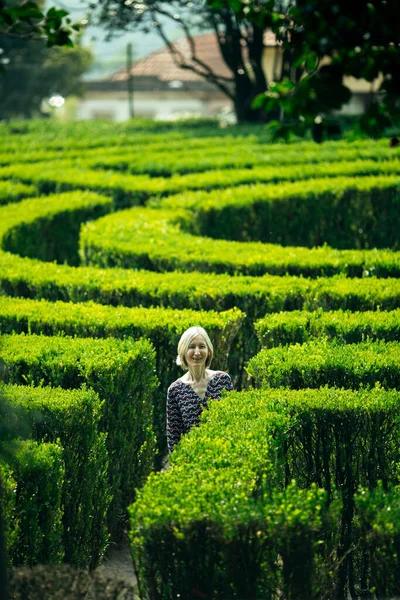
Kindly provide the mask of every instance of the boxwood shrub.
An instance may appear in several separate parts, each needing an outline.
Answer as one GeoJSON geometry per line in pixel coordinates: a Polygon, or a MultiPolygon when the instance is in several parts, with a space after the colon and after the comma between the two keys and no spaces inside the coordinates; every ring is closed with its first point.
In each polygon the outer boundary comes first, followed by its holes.
{"type": "Polygon", "coordinates": [[[282,183],[278,186],[264,185],[242,186],[227,190],[207,192],[188,192],[163,199],[160,207],[176,210],[183,209],[191,211],[190,232],[215,238],[243,241],[257,240],[262,242],[312,247],[327,244],[338,249],[375,247],[396,249],[398,245],[399,203],[399,174],[385,177],[339,177],[282,183]]]}
{"type": "Polygon", "coordinates": [[[399,342],[368,341],[357,344],[344,344],[322,340],[317,340],[304,343],[268,349],[263,349],[249,361],[246,370],[257,386],[266,387],[279,387],[283,386],[295,389],[308,388],[315,388],[326,385],[355,389],[365,386],[373,386],[379,382],[386,388],[400,389],[400,346],[399,342]]]}
{"type": "Polygon", "coordinates": [[[159,393],[155,396],[154,417],[154,430],[156,434],[159,453],[164,453],[166,449],[165,424],[166,420],[165,403],[167,387],[183,373],[175,361],[179,338],[187,328],[199,324],[207,330],[213,342],[215,367],[222,370],[232,369],[236,384],[244,367],[243,345],[246,345],[246,355],[250,352],[242,326],[245,315],[237,309],[221,312],[210,311],[178,310],[159,307],[151,308],[140,308],[112,307],[86,302],[81,304],[73,303],[38,301],[0,296],[0,333],[26,333],[50,335],[60,334],[84,337],[148,338],[154,345],[156,352],[156,370],[160,385],[159,393]],[[240,336],[237,341],[238,332],[240,336]]]}
{"type": "Polygon", "coordinates": [[[18,201],[24,198],[37,195],[38,189],[33,185],[26,185],[21,183],[9,181],[0,181],[0,205],[18,201]]]}
{"type": "Polygon", "coordinates": [[[221,144],[209,147],[215,140],[207,141],[207,158],[203,147],[197,159],[186,159],[194,140],[186,140],[187,146],[178,146],[176,152],[169,149],[171,141],[167,145],[151,144],[146,145],[146,157],[144,161],[127,146],[87,149],[84,159],[78,145],[62,155],[51,153],[35,153],[37,165],[31,156],[15,153],[0,161],[9,166],[0,167],[0,179],[13,179],[28,183],[34,183],[43,194],[78,189],[87,189],[112,195],[118,207],[144,203],[147,198],[192,190],[209,190],[256,183],[272,183],[313,179],[317,177],[398,175],[398,149],[372,145],[361,147],[351,144],[326,146],[324,153],[306,144],[298,143],[292,151],[275,144],[273,154],[270,145],[238,144],[235,140],[234,157],[226,156],[226,141],[223,148],[224,157],[221,163],[221,144]],[[58,157],[58,170],[54,171],[52,163],[58,157]],[[134,177],[120,172],[132,169],[134,177]],[[254,146],[258,154],[254,155],[254,146]]]}
{"type": "Polygon", "coordinates": [[[279,590],[289,599],[319,597],[328,588],[335,597],[343,597],[349,577],[351,586],[360,578],[357,559],[363,551],[357,517],[354,513],[353,495],[360,484],[372,489],[380,478],[388,485],[398,480],[398,437],[400,422],[399,393],[380,389],[355,391],[330,388],[300,390],[275,389],[227,394],[203,413],[200,426],[184,436],[171,456],[172,467],[166,472],[152,475],[130,509],[132,553],[138,573],[142,597],[187,597],[274,598],[279,590]],[[355,544],[357,560],[348,551],[355,544]]]}
{"type": "Polygon", "coordinates": [[[153,396],[156,386],[154,349],[148,340],[133,341],[129,340],[72,338],[66,337],[27,336],[23,335],[2,336],[2,357],[6,367],[4,375],[5,382],[16,384],[51,385],[69,389],[80,388],[84,383],[93,388],[104,402],[104,411],[100,426],[107,434],[106,443],[109,456],[109,483],[113,497],[108,513],[108,526],[113,539],[118,537],[126,508],[134,497],[136,488],[142,485],[153,466],[154,448],[154,436],[152,424],[153,410],[153,396]]]}
{"type": "Polygon", "coordinates": [[[360,489],[355,498],[355,503],[360,519],[366,544],[366,551],[363,557],[363,573],[362,590],[371,590],[378,598],[394,598],[400,595],[400,586],[399,574],[400,566],[400,486],[387,486],[380,482],[375,490],[360,489]]]}
{"type": "MultiPolygon", "coordinates": [[[[354,310],[391,309],[399,307],[399,279],[393,278],[383,282],[371,277],[373,272],[363,273],[369,277],[356,281],[350,281],[344,278],[333,278],[310,281],[303,278],[265,276],[260,278],[192,273],[169,273],[163,274],[116,269],[105,270],[48,263],[44,266],[41,261],[0,251],[0,292],[7,295],[54,300],[86,301],[93,298],[98,303],[118,305],[167,306],[179,309],[184,308],[225,310],[236,307],[247,313],[250,319],[258,318],[271,311],[302,309],[314,310],[319,307],[329,310],[340,308],[354,310]]],[[[50,235],[53,228],[48,226],[55,221],[57,214],[78,211],[110,211],[112,201],[99,195],[74,193],[56,197],[25,201],[17,206],[7,206],[0,209],[0,236],[1,244],[25,254],[40,254],[50,259],[75,261],[74,246],[70,241],[59,243],[60,237],[50,235]],[[33,243],[24,247],[20,234],[23,228],[29,229],[32,223],[32,230],[44,241],[36,249],[34,233],[26,238],[33,243]]],[[[66,222],[74,221],[73,229],[77,232],[79,217],[75,221],[70,214],[66,222]]]]}
{"type": "Polygon", "coordinates": [[[112,201],[108,198],[92,193],[73,192],[73,193],[29,199],[17,204],[11,204],[2,208],[2,223],[0,227],[1,245],[3,251],[13,252],[22,256],[35,258],[45,261],[55,261],[62,263],[66,261],[72,264],[78,264],[79,260],[77,252],[80,226],[83,221],[89,218],[96,218],[112,210],[112,201]]]}
{"type": "MultiPolygon", "coordinates": [[[[389,250],[336,250],[325,246],[320,248],[288,247],[257,242],[242,242],[211,239],[188,233],[184,229],[191,229],[196,219],[196,211],[135,208],[109,215],[86,224],[82,228],[80,242],[80,254],[83,264],[104,268],[111,267],[142,269],[165,272],[174,270],[225,273],[258,276],[268,273],[279,275],[302,275],[307,277],[328,276],[339,273],[354,277],[360,277],[370,273],[380,277],[397,277],[400,273],[400,253],[389,250]]],[[[208,232],[201,231],[206,237],[208,232]]]]}
{"type": "Polygon", "coordinates": [[[7,442],[7,447],[2,446],[2,454],[6,450],[6,462],[1,458],[1,476],[6,477],[6,484],[0,491],[2,495],[1,500],[5,522],[6,542],[10,564],[32,566],[39,563],[48,563],[59,564],[63,558],[62,491],[64,484],[64,469],[62,449],[59,445],[51,443],[38,443],[30,440],[13,443],[12,447],[7,442]]]}
{"type": "Polygon", "coordinates": [[[398,341],[400,337],[400,310],[388,311],[375,311],[355,312],[339,310],[326,312],[319,310],[314,312],[300,311],[284,312],[267,315],[255,323],[255,329],[259,341],[262,347],[268,348],[281,345],[301,343],[317,338],[326,337],[331,340],[336,338],[347,343],[358,343],[368,339],[373,340],[398,341]]]}
{"type": "Polygon", "coordinates": [[[111,498],[111,494],[108,483],[108,456],[105,444],[105,434],[99,432],[102,404],[97,394],[92,390],[67,390],[55,388],[7,385],[4,392],[12,405],[24,410],[25,420],[30,423],[33,437],[38,441],[58,442],[62,445],[65,474],[62,496],[63,524],[64,528],[63,541],[66,562],[82,568],[94,568],[102,557],[108,542],[106,523],[106,517],[111,498]]]}

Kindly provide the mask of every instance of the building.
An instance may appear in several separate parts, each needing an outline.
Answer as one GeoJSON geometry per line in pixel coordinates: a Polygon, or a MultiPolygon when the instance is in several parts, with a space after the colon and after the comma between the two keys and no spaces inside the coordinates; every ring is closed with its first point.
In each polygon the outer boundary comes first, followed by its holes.
{"type": "MultiPolygon", "coordinates": [[[[168,49],[164,48],[134,62],[131,71],[133,91],[133,102],[134,116],[167,120],[193,116],[202,117],[232,112],[232,103],[226,95],[198,74],[189,69],[180,68],[174,61],[168,49]]],[[[130,118],[128,87],[128,71],[124,68],[101,80],[86,82],[87,90],[85,96],[76,103],[75,119],[93,119],[100,118],[118,121],[124,121],[130,118]]],[[[208,33],[194,36],[196,55],[218,75],[231,78],[231,74],[222,57],[215,34],[208,33]]],[[[363,111],[370,96],[370,84],[362,80],[351,79],[346,83],[354,93],[351,102],[343,108],[343,114],[356,114],[363,111]]],[[[264,68],[269,81],[274,80],[274,73],[279,72],[281,60],[281,50],[272,32],[265,32],[264,68]]],[[[190,48],[187,39],[183,38],[174,43],[176,50],[190,63],[190,48]]]]}

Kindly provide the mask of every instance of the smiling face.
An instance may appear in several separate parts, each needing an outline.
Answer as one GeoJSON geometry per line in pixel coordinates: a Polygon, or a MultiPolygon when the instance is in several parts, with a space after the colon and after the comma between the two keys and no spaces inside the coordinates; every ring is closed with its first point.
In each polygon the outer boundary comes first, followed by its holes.
{"type": "Polygon", "coordinates": [[[205,366],[209,353],[208,347],[204,338],[201,334],[197,334],[197,335],[193,337],[188,347],[185,358],[187,363],[188,367],[199,366],[205,366]]]}

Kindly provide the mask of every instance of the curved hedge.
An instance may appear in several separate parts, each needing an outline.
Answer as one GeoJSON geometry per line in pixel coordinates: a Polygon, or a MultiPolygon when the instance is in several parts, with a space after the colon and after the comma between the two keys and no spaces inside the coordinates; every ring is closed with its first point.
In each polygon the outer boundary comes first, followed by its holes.
{"type": "Polygon", "coordinates": [[[141,596],[146,598],[159,594],[162,598],[189,597],[214,594],[226,598],[271,598],[280,590],[290,599],[316,597],[325,589],[334,590],[338,598],[344,591],[342,579],[350,560],[357,569],[357,559],[363,552],[362,544],[349,554],[350,545],[359,541],[357,517],[353,512],[353,496],[359,485],[375,485],[379,477],[387,483],[398,481],[396,465],[399,458],[398,439],[400,423],[399,393],[380,389],[356,391],[323,388],[316,390],[268,390],[226,394],[222,401],[211,403],[210,410],[203,413],[200,427],[191,430],[171,456],[172,468],[165,473],[152,475],[130,509],[132,551],[139,576],[141,596]],[[341,561],[339,571],[330,562],[335,555],[341,561]],[[335,501],[335,483],[342,502],[335,501]],[[360,453],[369,458],[365,463],[358,460],[360,453]],[[293,476],[298,480],[298,488],[290,481],[293,476]],[[325,491],[317,490],[315,486],[325,486],[325,491]],[[347,538],[342,537],[343,530],[349,533],[347,538]]]}
{"type": "MultiPolygon", "coordinates": [[[[79,302],[93,299],[102,304],[136,306],[167,306],[178,309],[186,308],[222,311],[237,307],[251,319],[263,316],[268,312],[299,309],[314,310],[319,307],[326,309],[373,310],[379,307],[388,311],[400,306],[400,282],[397,278],[382,280],[371,277],[355,280],[343,278],[322,278],[312,281],[303,278],[266,276],[258,278],[196,273],[157,273],[116,269],[101,270],[91,267],[76,267],[49,263],[0,251],[0,292],[5,295],[79,302]]],[[[96,194],[76,192],[24,201],[18,205],[11,205],[0,208],[0,241],[2,248],[7,247],[22,254],[38,254],[50,260],[67,260],[72,263],[77,262],[76,249],[72,242],[77,233],[81,219],[111,211],[112,200],[96,194]],[[58,226],[58,237],[53,233],[52,223],[58,226]],[[41,238],[43,243],[35,244],[41,238]]]]}
{"type": "Polygon", "coordinates": [[[9,181],[0,181],[0,205],[18,201],[24,198],[36,195],[37,194],[37,190],[36,186],[32,185],[27,185],[20,183],[9,181]]]}
{"type": "MultiPolygon", "coordinates": [[[[340,220],[349,221],[352,213],[352,229],[364,227],[366,239],[379,216],[382,225],[380,234],[388,246],[397,244],[397,218],[393,214],[399,210],[399,179],[377,178],[373,180],[315,180],[307,185],[289,184],[276,190],[270,187],[236,188],[235,193],[223,194],[218,200],[218,210],[212,194],[185,195],[184,199],[172,197],[161,203],[169,209],[136,208],[115,213],[85,225],[81,231],[80,253],[83,263],[103,267],[135,268],[155,271],[192,270],[258,276],[268,273],[279,275],[328,276],[339,273],[358,278],[368,273],[383,277],[396,277],[400,275],[400,254],[382,250],[335,250],[326,247],[307,249],[251,242],[247,243],[209,239],[209,237],[224,238],[226,231],[235,226],[243,232],[251,221],[247,231],[249,238],[263,235],[265,230],[274,230],[278,222],[290,223],[290,227],[299,238],[306,231],[310,239],[302,241],[306,245],[313,237],[313,225],[310,215],[314,213],[314,229],[320,229],[318,236],[324,236],[324,228],[329,228],[333,237],[351,235],[329,218],[339,209],[340,220]],[[378,211],[386,201],[388,229],[378,211]],[[347,215],[340,210],[342,203],[347,205],[347,215]],[[301,221],[295,217],[304,214],[301,221]]],[[[298,238],[292,243],[302,243],[298,238]]]]}
{"type": "Polygon", "coordinates": [[[288,182],[279,186],[261,185],[246,186],[215,192],[188,192],[162,200],[161,207],[175,210],[184,209],[194,212],[191,223],[191,230],[211,237],[242,241],[255,240],[286,245],[301,245],[309,247],[327,244],[339,249],[374,246],[395,248],[398,244],[399,202],[399,175],[388,176],[350,178],[344,177],[316,179],[311,181],[288,182]]]}
{"type": "MultiPolygon", "coordinates": [[[[5,167],[0,167],[0,179],[13,179],[27,183],[34,183],[42,194],[82,189],[95,191],[112,195],[118,206],[129,206],[133,204],[142,204],[151,196],[163,196],[188,190],[210,190],[247,184],[288,182],[299,180],[311,180],[316,177],[373,176],[394,175],[399,174],[399,162],[395,160],[380,161],[374,160],[360,160],[359,153],[355,151],[348,158],[348,162],[336,162],[325,164],[310,165],[306,162],[291,166],[268,165],[244,169],[221,169],[183,175],[173,175],[168,178],[148,174],[146,170],[141,174],[132,175],[93,168],[97,165],[93,160],[79,156],[75,159],[65,159],[58,161],[57,172],[46,162],[34,164],[15,164],[5,167]]],[[[297,150],[297,156],[301,156],[297,150]]],[[[375,152],[371,152],[372,158],[375,152]]]]}

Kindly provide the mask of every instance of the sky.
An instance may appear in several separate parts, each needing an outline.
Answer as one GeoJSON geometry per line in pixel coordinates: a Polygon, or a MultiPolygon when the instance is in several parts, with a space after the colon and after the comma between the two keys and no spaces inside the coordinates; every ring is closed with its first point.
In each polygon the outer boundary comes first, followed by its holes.
{"type": "MultiPolygon", "coordinates": [[[[126,62],[126,46],[131,41],[133,50],[133,59],[136,60],[162,48],[165,44],[156,33],[145,34],[140,32],[130,33],[121,35],[110,41],[105,41],[107,33],[105,29],[95,26],[90,25],[85,30],[82,40],[82,44],[86,47],[91,48],[94,58],[94,63],[92,69],[85,75],[84,79],[90,80],[102,78],[112,73],[125,66],[126,62]]],[[[84,19],[86,15],[85,2],[80,0],[47,0],[47,5],[59,8],[63,8],[69,12],[71,18],[74,22],[84,19]]],[[[172,23],[168,23],[165,27],[171,39],[175,39],[181,35],[180,30],[172,23]]]]}

